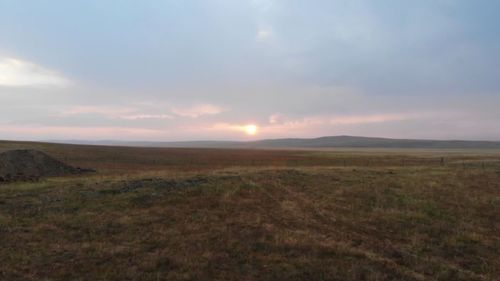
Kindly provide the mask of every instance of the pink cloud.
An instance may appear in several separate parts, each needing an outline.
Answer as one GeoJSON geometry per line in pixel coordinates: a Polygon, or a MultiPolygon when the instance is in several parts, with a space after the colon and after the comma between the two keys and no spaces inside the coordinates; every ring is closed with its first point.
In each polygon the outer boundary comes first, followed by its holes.
{"type": "Polygon", "coordinates": [[[62,111],[61,116],[66,117],[64,116],[82,115],[91,114],[95,114],[103,116],[114,119],[136,120],[149,119],[171,119],[175,118],[171,115],[165,114],[143,114],[139,113],[140,109],[134,107],[112,106],[74,106],[62,111]]]}
{"type": "Polygon", "coordinates": [[[18,138],[36,136],[40,138],[59,138],[66,139],[70,138],[93,139],[107,139],[130,138],[138,138],[140,139],[152,137],[160,137],[164,135],[165,131],[156,129],[151,129],[131,127],[114,127],[110,126],[94,127],[80,127],[58,126],[18,125],[0,125],[0,133],[18,138]]]}
{"type": "Polygon", "coordinates": [[[378,114],[374,115],[367,115],[347,116],[343,116],[333,117],[328,120],[329,123],[333,125],[340,124],[340,125],[353,124],[361,124],[378,123],[383,122],[398,121],[415,118],[417,116],[414,114],[378,114]]]}
{"type": "Polygon", "coordinates": [[[350,126],[354,127],[360,125],[399,121],[418,118],[423,114],[405,113],[395,113],[393,114],[352,115],[315,116],[293,119],[287,117],[281,114],[274,114],[269,117],[269,124],[264,124],[260,130],[263,135],[276,136],[290,136],[290,134],[302,136],[304,135],[325,134],[339,127],[350,126]]]}
{"type": "Polygon", "coordinates": [[[72,106],[62,111],[61,115],[64,116],[78,115],[87,114],[96,114],[114,118],[121,115],[133,113],[137,111],[137,109],[132,107],[110,106],[72,106]]]}
{"type": "Polygon", "coordinates": [[[269,122],[270,124],[274,124],[281,123],[285,117],[281,114],[279,113],[276,113],[272,114],[269,118],[269,122]]]}
{"type": "Polygon", "coordinates": [[[224,111],[225,110],[221,107],[215,105],[209,104],[200,104],[196,105],[187,107],[172,107],[171,110],[173,113],[179,116],[185,117],[196,118],[205,115],[213,115],[218,114],[224,111]]]}
{"type": "Polygon", "coordinates": [[[155,114],[157,115],[149,114],[140,114],[136,115],[127,115],[119,116],[120,119],[130,120],[134,120],[153,119],[173,119],[174,117],[170,115],[164,114],[155,114]]]}
{"type": "MultiPolygon", "coordinates": [[[[281,137],[313,137],[338,134],[349,134],[367,124],[381,124],[412,119],[427,118],[438,115],[430,113],[395,113],[391,114],[384,114],[321,116],[313,116],[293,119],[281,114],[275,114],[269,118],[268,122],[254,123],[258,128],[258,133],[254,136],[247,135],[249,122],[218,122],[212,123],[208,120],[202,119],[185,120],[184,126],[179,124],[173,127],[165,128],[152,128],[107,126],[79,127],[65,126],[51,126],[31,124],[25,125],[0,124],[0,133],[2,137],[8,136],[9,138],[28,139],[34,136],[38,139],[119,139],[142,140],[163,140],[214,139],[253,139],[281,137]]],[[[128,120],[151,119],[171,119],[170,115],[129,114],[120,116],[128,120]]],[[[101,112],[102,108],[80,108],[71,112],[101,112]]],[[[128,109],[114,111],[117,115],[128,111],[128,109]]]]}

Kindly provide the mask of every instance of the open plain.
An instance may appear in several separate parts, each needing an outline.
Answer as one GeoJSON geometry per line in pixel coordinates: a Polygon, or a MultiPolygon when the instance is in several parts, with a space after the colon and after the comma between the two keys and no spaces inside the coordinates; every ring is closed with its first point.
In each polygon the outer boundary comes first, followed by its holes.
{"type": "Polygon", "coordinates": [[[0,142],[0,152],[15,149],[36,149],[73,166],[96,169],[94,174],[46,178],[36,182],[7,183],[0,185],[0,280],[498,280],[500,270],[500,152],[493,150],[397,150],[335,149],[326,151],[280,150],[108,147],[19,142],[0,142]]]}

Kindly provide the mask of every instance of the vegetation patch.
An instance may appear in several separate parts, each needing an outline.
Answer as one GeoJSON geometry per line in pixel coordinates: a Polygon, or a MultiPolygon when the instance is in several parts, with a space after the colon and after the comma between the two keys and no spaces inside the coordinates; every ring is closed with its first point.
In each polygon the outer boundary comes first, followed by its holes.
{"type": "Polygon", "coordinates": [[[496,280],[500,273],[500,253],[499,222],[500,174],[493,168],[471,168],[453,165],[440,166],[395,166],[389,154],[387,163],[374,161],[373,154],[340,154],[347,163],[359,163],[359,166],[344,166],[333,151],[317,160],[318,151],[312,154],[302,153],[298,159],[296,151],[157,150],[116,148],[90,147],[50,147],[45,148],[76,166],[83,163],[100,168],[100,172],[88,177],[49,178],[41,182],[6,183],[0,189],[0,280],[297,280],[496,280]],[[371,166],[365,166],[368,158],[372,159],[371,166]],[[129,151],[131,155],[120,154],[129,151]]]}

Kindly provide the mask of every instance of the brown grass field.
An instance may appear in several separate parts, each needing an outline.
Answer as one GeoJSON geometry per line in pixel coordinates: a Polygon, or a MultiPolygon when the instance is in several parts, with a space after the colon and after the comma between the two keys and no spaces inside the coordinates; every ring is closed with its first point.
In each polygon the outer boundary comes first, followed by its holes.
{"type": "Polygon", "coordinates": [[[72,165],[97,169],[97,173],[87,176],[52,178],[32,183],[15,183],[0,185],[0,280],[305,280],[500,280],[500,151],[346,150],[310,151],[138,148],[89,146],[12,142],[0,142],[0,151],[22,148],[38,149],[72,165]]]}

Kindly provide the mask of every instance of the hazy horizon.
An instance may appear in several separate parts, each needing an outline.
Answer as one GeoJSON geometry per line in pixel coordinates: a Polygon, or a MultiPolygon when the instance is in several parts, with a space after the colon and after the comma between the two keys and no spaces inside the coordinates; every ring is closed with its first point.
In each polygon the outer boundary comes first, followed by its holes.
{"type": "Polygon", "coordinates": [[[312,1],[259,0],[125,1],[6,1],[0,2],[0,140],[89,140],[158,141],[219,140],[240,141],[282,138],[310,138],[341,135],[410,139],[500,141],[500,74],[499,2],[482,0],[472,1],[425,0],[421,1],[316,0],[312,1]]]}
{"type": "MultiPolygon", "coordinates": [[[[496,142],[500,143],[500,140],[469,139],[442,139],[420,138],[407,139],[403,138],[392,138],[380,136],[364,136],[342,135],[330,135],[332,136],[300,137],[294,137],[292,136],[280,138],[262,138],[256,137],[247,140],[227,139],[182,139],[173,141],[169,140],[160,140],[156,141],[144,140],[129,140],[107,139],[93,139],[89,140],[81,139],[52,139],[32,140],[36,142],[49,142],[75,144],[82,143],[80,144],[91,143],[103,143],[107,142],[112,143],[128,143],[126,142],[135,143],[178,143],[201,142],[229,142],[227,143],[236,142],[247,142],[275,140],[284,140],[289,139],[293,140],[297,139],[304,140],[312,140],[326,138],[336,138],[340,137],[355,138],[378,139],[397,140],[433,141],[454,141],[477,142],[496,142]]],[[[14,140],[5,140],[8,141],[16,141],[14,140]]]]}

